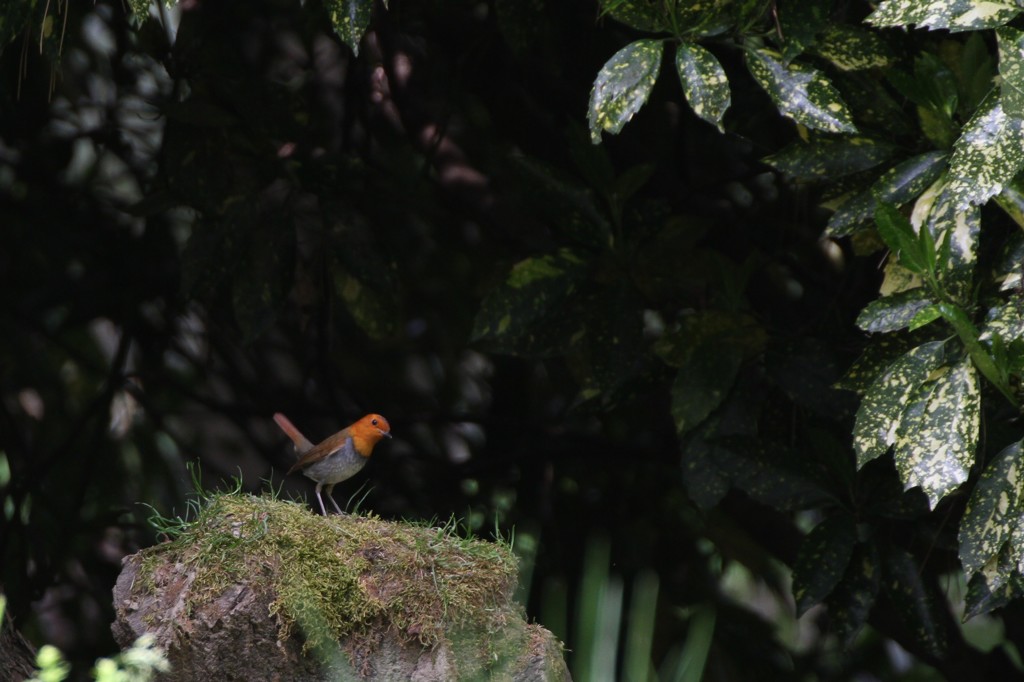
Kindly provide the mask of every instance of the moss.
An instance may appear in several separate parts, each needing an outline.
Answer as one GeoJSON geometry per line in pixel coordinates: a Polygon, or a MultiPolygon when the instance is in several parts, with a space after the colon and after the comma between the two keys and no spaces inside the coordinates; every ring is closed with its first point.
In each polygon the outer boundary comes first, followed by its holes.
{"type": "Polygon", "coordinates": [[[169,562],[195,572],[189,595],[190,609],[217,598],[228,587],[240,582],[275,595],[270,611],[280,619],[280,639],[289,637],[297,624],[306,639],[305,646],[321,652],[337,651],[337,641],[349,637],[349,646],[366,649],[370,627],[394,628],[404,638],[430,648],[456,633],[484,635],[484,651],[495,645],[491,640],[520,610],[510,599],[517,574],[516,559],[507,545],[457,537],[451,527],[441,529],[385,521],[373,516],[316,516],[297,503],[239,494],[210,494],[195,520],[172,541],[149,549],[144,552],[141,577],[151,585],[157,565],[169,562]]]}

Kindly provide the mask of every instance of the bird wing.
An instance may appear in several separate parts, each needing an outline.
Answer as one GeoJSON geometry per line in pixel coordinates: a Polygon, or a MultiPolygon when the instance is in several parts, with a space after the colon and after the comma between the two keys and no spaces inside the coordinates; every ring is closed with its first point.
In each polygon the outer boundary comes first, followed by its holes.
{"type": "Polygon", "coordinates": [[[301,454],[306,453],[314,448],[313,443],[306,438],[294,425],[286,416],[281,413],[275,413],[273,417],[275,421],[285,434],[294,442],[296,450],[301,454]]]}
{"type": "Polygon", "coordinates": [[[343,449],[351,451],[354,447],[352,438],[344,431],[328,438],[303,454],[299,458],[287,473],[290,474],[307,467],[343,449]]]}

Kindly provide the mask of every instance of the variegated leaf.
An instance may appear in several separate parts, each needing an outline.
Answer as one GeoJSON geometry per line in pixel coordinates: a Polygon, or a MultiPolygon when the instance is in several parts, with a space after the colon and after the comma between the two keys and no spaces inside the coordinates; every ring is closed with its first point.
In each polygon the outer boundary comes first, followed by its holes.
{"type": "Polygon", "coordinates": [[[657,79],[663,52],[663,40],[645,39],[633,42],[620,50],[602,67],[594,83],[590,98],[588,117],[592,143],[598,144],[601,139],[601,132],[606,130],[614,134],[620,132],[624,126],[646,102],[657,79]]]}
{"type": "Polygon", "coordinates": [[[969,579],[965,601],[965,609],[964,620],[969,619],[1007,605],[1012,600],[1024,595],[1024,576],[1017,570],[1017,566],[1010,543],[1005,543],[998,556],[992,559],[969,579]]]}
{"type": "Polygon", "coordinates": [[[853,391],[859,394],[865,394],[878,377],[897,359],[908,351],[913,345],[908,339],[906,335],[893,334],[879,337],[869,345],[865,349],[842,378],[836,384],[836,388],[853,391]]]}
{"type": "Polygon", "coordinates": [[[781,112],[801,124],[814,129],[836,133],[856,133],[849,110],[837,91],[822,72],[807,65],[795,62],[786,65],[778,52],[764,48],[747,50],[747,64],[751,73],[762,88],[767,92],[781,112]]]}
{"type": "Polygon", "coordinates": [[[938,180],[918,198],[911,215],[911,222],[917,230],[927,227],[935,244],[941,244],[950,231],[950,246],[948,262],[940,264],[939,279],[945,286],[946,290],[960,301],[968,301],[973,288],[973,274],[976,261],[981,222],[980,209],[974,206],[963,209],[957,207],[949,190],[948,179],[944,177],[938,180]]]}
{"type": "Polygon", "coordinates": [[[798,142],[792,144],[776,154],[766,157],[763,161],[790,178],[808,181],[823,181],[851,174],[874,167],[891,158],[895,151],[895,146],[886,143],[859,136],[850,137],[825,138],[808,143],[798,142]]]}
{"type": "Polygon", "coordinates": [[[869,615],[880,587],[881,572],[879,552],[873,542],[856,545],[849,562],[846,573],[827,600],[828,611],[833,631],[841,644],[848,646],[861,630],[869,615]]]}
{"type": "Polygon", "coordinates": [[[901,265],[894,259],[888,259],[885,264],[883,281],[879,288],[879,294],[882,296],[887,296],[923,286],[921,277],[901,265]]]}
{"type": "Polygon", "coordinates": [[[885,202],[877,202],[875,214],[875,222],[878,234],[889,248],[900,265],[915,273],[921,275],[930,270],[930,263],[920,239],[921,233],[916,231],[910,221],[893,205],[885,202]]]}
{"type": "Polygon", "coordinates": [[[935,583],[926,579],[922,574],[919,561],[908,551],[894,544],[882,545],[881,552],[883,571],[881,587],[893,610],[902,621],[906,632],[914,639],[917,646],[931,656],[941,659],[945,655],[949,640],[947,602],[944,594],[939,591],[935,583]]]}
{"type": "Polygon", "coordinates": [[[715,126],[723,133],[722,119],[731,102],[731,97],[728,79],[720,63],[709,51],[699,45],[691,43],[681,43],[676,50],[675,64],[688,103],[695,114],[715,126]]]}
{"type": "Polygon", "coordinates": [[[950,180],[948,189],[957,209],[983,204],[991,197],[1001,192],[1003,188],[1024,166],[1024,119],[1009,115],[1004,111],[999,97],[992,95],[984,101],[963,129],[960,137],[955,144],[950,164],[950,180]]]}
{"type": "Polygon", "coordinates": [[[856,321],[858,327],[869,332],[888,332],[908,327],[919,312],[934,304],[929,297],[928,291],[923,288],[917,288],[876,299],[863,308],[856,321]]]}
{"type": "Polygon", "coordinates": [[[995,198],[997,204],[1018,226],[1024,229],[1024,187],[1019,180],[1014,180],[1007,184],[1003,189],[995,198]]]}
{"type": "Polygon", "coordinates": [[[652,32],[664,31],[668,29],[665,13],[665,4],[659,0],[608,0],[601,3],[603,11],[616,20],[638,30],[652,32]]]}
{"type": "Polygon", "coordinates": [[[527,258],[514,266],[504,282],[487,293],[474,321],[472,340],[486,342],[496,352],[527,354],[544,351],[545,341],[541,332],[551,334],[558,331],[555,327],[572,323],[565,311],[567,301],[576,293],[580,279],[586,276],[588,261],[581,253],[568,249],[562,249],[556,253],[527,258]]]}
{"type": "Polygon", "coordinates": [[[994,335],[998,335],[1005,346],[1023,337],[1024,337],[1024,301],[1019,296],[1015,296],[1008,301],[999,306],[989,310],[986,322],[982,328],[979,338],[984,341],[990,340],[994,335]]]}
{"type": "Polygon", "coordinates": [[[823,32],[813,50],[843,71],[855,71],[873,68],[883,68],[889,66],[895,57],[887,42],[876,32],[848,24],[830,24],[823,32]]]}
{"type": "Polygon", "coordinates": [[[864,226],[873,217],[876,206],[875,196],[886,202],[900,206],[915,198],[937,179],[945,168],[946,154],[939,150],[933,150],[909,159],[888,170],[877,180],[869,191],[861,193],[841,205],[828,221],[827,234],[834,236],[845,236],[864,226]]]}
{"type": "Polygon", "coordinates": [[[776,9],[781,33],[784,38],[784,47],[783,54],[784,60],[788,62],[801,53],[815,41],[817,35],[826,25],[832,6],[831,0],[802,0],[804,1],[786,3],[783,7],[776,9]]]}
{"type": "Polygon", "coordinates": [[[671,413],[677,428],[677,432],[681,435],[696,427],[723,403],[734,383],[743,359],[743,349],[726,343],[706,342],[696,348],[685,365],[680,368],[672,387],[671,413]]]}
{"type": "Polygon", "coordinates": [[[857,533],[853,518],[846,513],[837,513],[826,518],[811,530],[801,543],[793,569],[793,579],[792,590],[796,605],[796,613],[798,617],[829,595],[844,576],[857,540],[857,533]]]}
{"type": "Polygon", "coordinates": [[[885,453],[896,440],[897,432],[907,400],[941,363],[943,356],[943,341],[933,341],[918,346],[895,361],[875,379],[866,393],[857,412],[853,435],[858,468],[875,458],[885,453]]]}
{"type": "Polygon", "coordinates": [[[932,29],[947,29],[952,32],[975,30],[998,27],[1010,21],[1023,10],[1011,0],[885,0],[879,4],[875,11],[867,17],[866,21],[877,26],[904,26],[911,24],[932,29]]]}
{"type": "Polygon", "coordinates": [[[1010,27],[1002,27],[996,30],[998,41],[1000,90],[1000,97],[1004,110],[1007,115],[1024,118],[1024,32],[1010,27]]]}
{"type": "MultiPolygon", "coordinates": [[[[959,555],[965,573],[970,577],[981,571],[997,569],[998,564],[993,564],[1009,542],[1009,560],[1003,572],[1009,569],[1024,570],[1024,545],[1020,541],[1024,532],[1024,456],[1022,452],[1022,441],[1018,441],[1001,451],[982,473],[967,505],[959,530],[959,555]]],[[[990,584],[996,584],[994,576],[988,576],[990,584]]]]}
{"type": "Polygon", "coordinates": [[[920,487],[927,496],[932,509],[944,497],[966,481],[974,456],[978,436],[980,419],[980,395],[977,374],[968,357],[920,387],[904,411],[897,433],[894,454],[896,467],[905,488],[920,487]]]}
{"type": "Polygon", "coordinates": [[[360,43],[369,25],[372,12],[373,0],[326,0],[325,5],[331,20],[333,28],[342,41],[352,49],[354,54],[358,56],[360,43]]]}

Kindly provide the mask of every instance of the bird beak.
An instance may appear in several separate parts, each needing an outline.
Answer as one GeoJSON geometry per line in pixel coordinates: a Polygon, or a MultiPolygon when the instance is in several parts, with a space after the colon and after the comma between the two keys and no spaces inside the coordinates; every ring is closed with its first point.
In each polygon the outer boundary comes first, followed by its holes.
{"type": "Polygon", "coordinates": [[[389,433],[391,432],[380,431],[381,435],[386,438],[391,439],[392,437],[393,436],[389,433]]]}

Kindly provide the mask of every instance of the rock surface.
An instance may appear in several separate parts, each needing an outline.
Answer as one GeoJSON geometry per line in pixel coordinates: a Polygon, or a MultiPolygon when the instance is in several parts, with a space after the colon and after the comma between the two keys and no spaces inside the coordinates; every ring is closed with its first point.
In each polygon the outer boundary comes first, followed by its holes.
{"type": "Polygon", "coordinates": [[[503,547],[445,535],[443,531],[361,517],[315,517],[293,503],[236,495],[213,498],[192,526],[174,541],[127,557],[113,593],[117,617],[111,629],[123,648],[148,631],[166,651],[173,670],[163,680],[414,680],[421,682],[482,679],[569,681],[560,643],[543,627],[527,623],[511,596],[515,583],[515,562],[503,547]],[[303,544],[308,538],[317,548],[310,563],[303,544]]]}

